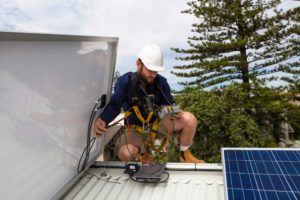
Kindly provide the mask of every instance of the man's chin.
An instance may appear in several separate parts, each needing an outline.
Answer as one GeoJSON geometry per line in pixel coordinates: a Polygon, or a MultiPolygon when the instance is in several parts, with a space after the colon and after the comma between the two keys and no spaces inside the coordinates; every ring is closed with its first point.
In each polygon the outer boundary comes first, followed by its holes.
{"type": "Polygon", "coordinates": [[[154,79],[149,80],[148,78],[147,83],[147,85],[154,85],[155,81],[155,79],[154,79]]]}
{"type": "Polygon", "coordinates": [[[142,75],[140,76],[143,83],[148,86],[156,84],[155,83],[155,78],[149,78],[143,77],[142,75]]]}

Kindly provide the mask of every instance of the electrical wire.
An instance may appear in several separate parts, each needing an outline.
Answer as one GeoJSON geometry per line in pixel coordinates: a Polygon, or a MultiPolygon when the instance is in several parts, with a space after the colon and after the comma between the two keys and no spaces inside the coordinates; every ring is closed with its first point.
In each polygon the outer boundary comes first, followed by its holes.
{"type": "MultiPolygon", "coordinates": [[[[77,172],[80,173],[85,169],[89,160],[90,152],[97,138],[95,137],[94,136],[91,140],[91,132],[93,123],[96,115],[101,105],[102,98],[99,98],[94,107],[90,116],[88,128],[87,133],[87,144],[81,155],[77,168],[77,172]],[[83,163],[82,160],[83,158],[84,157],[83,163]],[[85,153],[85,157],[84,156],[85,153]],[[82,163],[81,165],[81,161],[82,163]]],[[[120,121],[124,119],[125,118],[123,118],[119,120],[110,125],[109,125],[104,128],[109,128],[116,125],[117,123],[118,125],[120,121]]]]}
{"type": "MultiPolygon", "coordinates": [[[[87,141],[87,145],[81,155],[77,168],[77,172],[80,173],[85,169],[88,163],[89,159],[90,151],[95,143],[96,139],[96,137],[91,138],[90,140],[91,135],[91,131],[92,125],[98,109],[97,107],[99,102],[97,102],[90,117],[88,130],[87,141]],[[81,166],[80,168],[81,161],[83,157],[85,153],[85,158],[81,166]]],[[[142,183],[154,183],[152,184],[162,183],[166,182],[169,178],[169,174],[166,170],[162,173],[167,175],[165,179],[163,180],[156,181],[150,180],[151,181],[143,180],[138,180],[133,176],[135,175],[129,175],[129,178],[135,182],[142,183]]],[[[131,154],[132,158],[136,158],[142,154],[140,153],[134,155],[131,151],[128,146],[127,133],[125,133],[125,137],[126,145],[128,152],[131,154]]],[[[103,179],[103,178],[91,173],[87,172],[86,173],[96,177],[104,181],[109,182],[121,184],[118,182],[114,182],[109,180],[103,179]]],[[[168,132],[168,136],[172,133],[171,127],[171,118],[169,115],[169,120],[168,132]]],[[[126,128],[129,132],[129,125],[128,121],[126,117],[124,117],[124,118],[126,122],[126,128]]],[[[122,120],[118,120],[118,121],[109,126],[110,127],[111,127],[119,123],[122,120]]],[[[161,168],[151,173],[152,175],[160,170],[161,170],[161,168]]],[[[175,123],[174,122],[173,125],[173,129],[175,125],[175,123]]]]}
{"type": "MultiPolygon", "coordinates": [[[[96,102],[96,103],[90,116],[87,134],[87,144],[80,157],[79,162],[77,168],[77,172],[80,173],[85,169],[87,165],[89,160],[90,152],[92,148],[95,143],[96,139],[96,137],[93,137],[91,140],[91,133],[93,122],[99,108],[100,108],[101,98],[96,102]],[[82,162],[82,160],[85,153],[85,158],[83,162],[82,162]],[[81,166],[81,161],[82,163],[82,165],[81,166]]],[[[133,159],[137,158],[139,156],[144,152],[140,151],[141,153],[136,154],[132,153],[128,146],[128,142],[126,133],[125,131],[125,136],[126,146],[128,151],[131,155],[133,159]]],[[[127,117],[125,117],[108,126],[105,127],[108,128],[109,128],[117,124],[122,120],[125,119],[126,122],[125,127],[126,125],[126,130],[130,131],[129,125],[127,117]]],[[[168,117],[170,121],[168,128],[167,134],[168,140],[172,131],[170,129],[171,123],[171,119],[170,114],[168,117]]],[[[175,125],[175,120],[174,118],[173,129],[175,125]]],[[[146,150],[146,146],[145,149],[143,150],[146,150]]]]}
{"type": "Polygon", "coordinates": [[[93,146],[95,142],[96,138],[94,137],[85,148],[81,155],[80,159],[79,160],[78,166],[77,167],[77,171],[78,173],[82,172],[85,168],[89,158],[89,154],[88,156],[87,154],[91,153],[89,152],[90,150],[93,146]],[[84,153],[86,153],[86,156],[81,166],[81,167],[80,169],[80,164],[83,157],[84,153]]]}
{"type": "Polygon", "coordinates": [[[87,144],[83,152],[82,153],[77,166],[77,172],[80,173],[85,169],[89,160],[90,152],[95,142],[96,138],[97,137],[93,137],[91,140],[91,133],[93,122],[97,113],[97,112],[101,106],[102,101],[102,97],[96,101],[96,102],[94,106],[91,114],[89,120],[88,128],[87,133],[87,144]],[[85,155],[83,162],[82,161],[84,153],[85,155]],[[82,163],[81,165],[81,161],[82,163]]]}
{"type": "MultiPolygon", "coordinates": [[[[94,119],[100,106],[101,102],[101,97],[96,103],[94,107],[89,120],[89,124],[87,134],[87,144],[80,157],[79,162],[77,168],[77,172],[80,173],[85,169],[89,160],[89,158],[90,152],[97,138],[95,137],[94,136],[91,140],[91,132],[94,119]],[[85,158],[83,162],[82,161],[82,160],[85,153],[85,158]],[[82,165],[81,163],[82,162],[82,165]]],[[[127,123],[128,123],[127,119],[128,118],[124,117],[110,125],[109,125],[104,128],[109,128],[118,124],[121,120],[126,119],[127,123]]],[[[129,151],[128,144],[127,146],[127,147],[129,151]]],[[[131,153],[130,150],[129,152],[131,153]]],[[[134,155],[133,158],[135,157],[134,155]]],[[[126,137],[126,135],[124,136],[126,137]]],[[[124,138],[126,139],[128,138],[124,138]]]]}
{"type": "Polygon", "coordinates": [[[170,134],[171,135],[173,131],[173,128],[171,127],[172,125],[171,126],[172,122],[171,119],[172,121],[170,114],[168,114],[168,123],[167,138],[167,145],[169,145],[170,134]]]}
{"type": "MultiPolygon", "coordinates": [[[[80,157],[79,162],[77,168],[77,172],[80,173],[85,169],[89,160],[90,152],[97,138],[95,137],[94,136],[91,140],[91,133],[93,122],[99,108],[100,108],[101,102],[102,99],[100,98],[96,103],[91,114],[89,121],[88,129],[87,134],[87,144],[80,157]],[[83,162],[82,161],[84,155],[85,153],[85,158],[83,162]],[[82,162],[82,164],[80,163],[82,162]]],[[[105,127],[105,128],[109,128],[118,124],[121,120],[126,119],[127,123],[128,123],[127,119],[128,118],[124,117],[112,124],[105,127]]],[[[129,151],[128,144],[127,146],[127,147],[129,151]]],[[[131,153],[130,150],[129,152],[131,153]]],[[[135,157],[134,155],[133,158],[135,157]]]]}

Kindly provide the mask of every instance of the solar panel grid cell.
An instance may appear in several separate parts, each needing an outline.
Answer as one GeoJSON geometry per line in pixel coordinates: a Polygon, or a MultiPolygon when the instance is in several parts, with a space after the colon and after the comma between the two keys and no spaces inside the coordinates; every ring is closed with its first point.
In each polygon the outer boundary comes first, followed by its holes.
{"type": "Polygon", "coordinates": [[[226,148],[222,152],[223,161],[224,165],[225,181],[227,189],[227,195],[228,199],[257,199],[300,199],[300,155],[299,150],[287,150],[265,149],[230,149],[226,148]]]}

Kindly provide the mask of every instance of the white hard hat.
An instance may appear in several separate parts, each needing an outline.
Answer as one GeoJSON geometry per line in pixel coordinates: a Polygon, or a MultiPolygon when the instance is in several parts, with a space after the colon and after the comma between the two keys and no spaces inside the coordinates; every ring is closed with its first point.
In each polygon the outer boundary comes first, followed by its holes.
{"type": "Polygon", "coordinates": [[[148,69],[152,71],[162,71],[164,70],[163,63],[163,55],[161,50],[159,46],[155,44],[151,43],[147,44],[140,50],[140,51],[137,56],[143,63],[146,67],[148,69]]]}

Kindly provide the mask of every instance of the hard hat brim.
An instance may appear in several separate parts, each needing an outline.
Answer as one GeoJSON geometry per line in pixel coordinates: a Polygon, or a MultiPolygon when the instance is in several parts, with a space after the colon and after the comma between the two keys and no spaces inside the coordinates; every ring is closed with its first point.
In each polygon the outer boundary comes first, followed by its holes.
{"type": "Polygon", "coordinates": [[[158,66],[148,65],[145,63],[144,62],[145,67],[149,70],[159,72],[164,70],[164,67],[162,66],[158,66]]]}

